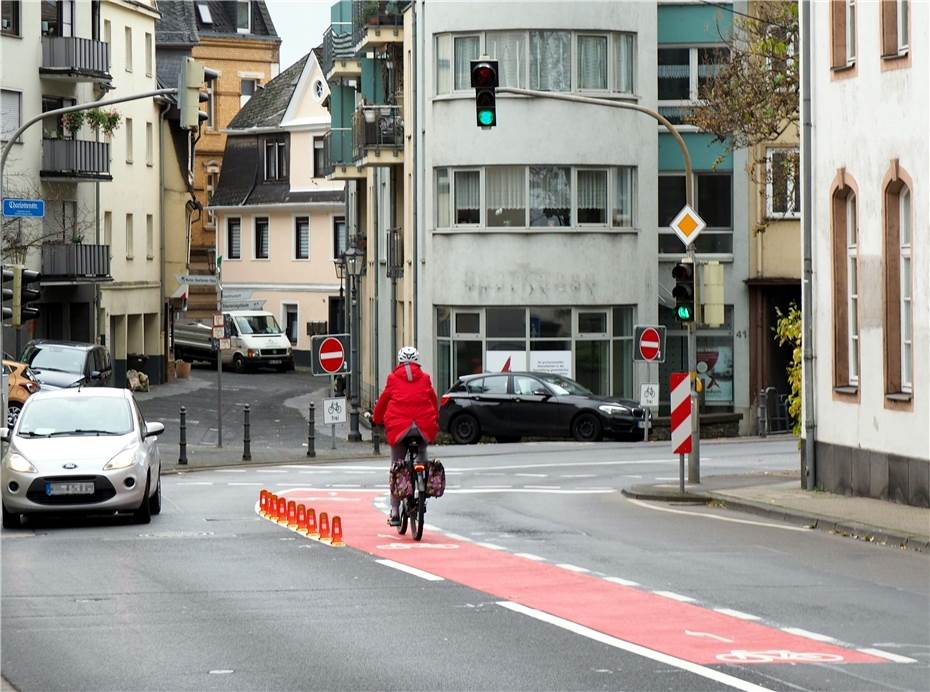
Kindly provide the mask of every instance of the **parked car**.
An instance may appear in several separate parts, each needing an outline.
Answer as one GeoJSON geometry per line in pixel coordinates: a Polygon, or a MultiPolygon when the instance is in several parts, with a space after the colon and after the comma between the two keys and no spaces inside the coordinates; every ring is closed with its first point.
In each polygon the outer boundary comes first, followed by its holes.
{"type": "Polygon", "coordinates": [[[0,437],[8,443],[2,458],[2,521],[4,529],[20,526],[22,516],[42,513],[131,511],[137,523],[146,523],[161,510],[160,459],[156,437],[164,431],[164,425],[155,421],[147,424],[129,389],[84,387],[37,393],[28,399],[15,426],[0,431],[0,437]]]}
{"type": "Polygon", "coordinates": [[[483,435],[494,436],[499,442],[513,442],[525,437],[574,438],[580,441],[596,441],[604,435],[641,437],[644,426],[644,410],[634,401],[596,395],[571,379],[555,374],[527,372],[489,373],[461,377],[441,399],[439,420],[441,429],[449,433],[457,444],[473,444],[483,435]]]}
{"type": "MultiPolygon", "coordinates": [[[[232,366],[237,373],[263,366],[272,367],[281,372],[295,369],[291,343],[272,313],[263,311],[224,311],[225,333],[230,340],[230,347],[222,352],[223,366],[232,366]]],[[[204,321],[185,320],[175,323],[173,339],[174,356],[178,359],[190,362],[196,360],[216,362],[216,353],[213,349],[212,324],[204,321]]]]}
{"type": "Polygon", "coordinates": [[[26,400],[34,393],[40,390],[40,383],[28,365],[11,360],[3,360],[2,364],[6,372],[8,379],[7,398],[8,396],[7,427],[13,427],[26,400]]]}
{"type": "Polygon", "coordinates": [[[23,352],[22,361],[29,365],[44,389],[57,389],[74,386],[80,384],[84,386],[112,386],[113,375],[112,364],[109,353],[104,346],[88,343],[39,339],[29,342],[23,352]]]}

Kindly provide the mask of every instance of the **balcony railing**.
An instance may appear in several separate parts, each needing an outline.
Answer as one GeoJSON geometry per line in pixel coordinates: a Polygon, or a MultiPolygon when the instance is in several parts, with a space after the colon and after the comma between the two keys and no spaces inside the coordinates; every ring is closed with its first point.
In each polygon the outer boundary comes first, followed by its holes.
{"type": "Polygon", "coordinates": [[[109,143],[103,142],[67,139],[44,139],[43,144],[41,176],[45,178],[57,178],[77,181],[84,180],[111,180],[109,161],[109,143]]]}
{"type": "Polygon", "coordinates": [[[334,128],[324,136],[324,167],[325,175],[331,174],[335,165],[354,165],[352,154],[352,132],[351,128],[334,128]]]}
{"type": "Polygon", "coordinates": [[[106,245],[96,245],[73,243],[46,243],[41,246],[41,270],[44,281],[67,281],[84,282],[107,281],[112,280],[110,273],[110,247],[106,245]]]}
{"type": "Polygon", "coordinates": [[[385,106],[368,106],[360,108],[353,114],[353,149],[352,153],[354,161],[361,161],[369,152],[379,152],[383,150],[399,150],[403,148],[404,142],[404,129],[402,113],[400,106],[385,106]]]}
{"type": "Polygon", "coordinates": [[[352,16],[353,44],[357,46],[362,41],[369,26],[378,26],[399,27],[403,25],[403,11],[410,2],[403,0],[363,0],[352,3],[353,11],[352,16]]]}
{"type": "Polygon", "coordinates": [[[355,59],[355,53],[353,37],[352,33],[347,33],[335,34],[331,27],[324,33],[323,44],[322,70],[325,76],[330,73],[337,59],[355,59]]]}
{"type": "Polygon", "coordinates": [[[42,38],[42,63],[39,71],[44,75],[77,81],[102,81],[111,79],[109,72],[109,44],[103,41],[74,37],[59,37],[50,36],[42,38]]]}

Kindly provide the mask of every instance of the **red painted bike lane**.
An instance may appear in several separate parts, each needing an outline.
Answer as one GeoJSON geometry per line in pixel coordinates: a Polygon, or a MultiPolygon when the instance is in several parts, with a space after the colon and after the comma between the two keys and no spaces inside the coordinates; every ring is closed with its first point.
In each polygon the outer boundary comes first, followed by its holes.
{"type": "Polygon", "coordinates": [[[344,490],[290,489],[279,494],[332,516],[341,515],[345,544],[369,554],[409,566],[486,593],[494,597],[548,613],[618,639],[698,664],[755,663],[889,663],[886,659],[827,642],[823,642],[632,587],[610,582],[606,579],[445,536],[427,528],[420,543],[386,525],[386,515],[374,506],[375,493],[344,490]]]}

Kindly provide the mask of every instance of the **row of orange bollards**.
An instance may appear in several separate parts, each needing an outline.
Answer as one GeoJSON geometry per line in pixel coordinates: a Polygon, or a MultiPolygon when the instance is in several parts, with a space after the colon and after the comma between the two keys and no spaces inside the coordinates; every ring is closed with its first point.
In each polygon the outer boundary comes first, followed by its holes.
{"type": "Polygon", "coordinates": [[[331,523],[327,512],[320,512],[318,520],[315,509],[275,495],[270,491],[261,489],[259,500],[259,511],[260,515],[270,520],[286,526],[308,537],[328,544],[334,547],[340,547],[344,546],[341,518],[337,515],[333,515],[331,523]]]}

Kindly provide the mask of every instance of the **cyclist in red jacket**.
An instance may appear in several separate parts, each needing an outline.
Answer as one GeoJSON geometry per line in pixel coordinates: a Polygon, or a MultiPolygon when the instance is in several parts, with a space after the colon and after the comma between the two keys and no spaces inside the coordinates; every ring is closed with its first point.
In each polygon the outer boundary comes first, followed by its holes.
{"type": "MultiPolygon", "coordinates": [[[[384,425],[388,442],[391,446],[391,461],[403,461],[407,449],[402,443],[405,436],[412,428],[419,431],[423,441],[419,448],[420,460],[425,462],[427,445],[435,440],[438,429],[438,401],[429,375],[421,368],[418,350],[410,345],[399,349],[397,357],[398,365],[388,376],[385,387],[378,400],[372,416],[372,423],[384,425]]],[[[391,515],[388,523],[393,526],[399,525],[399,500],[391,494],[391,515]]]]}

